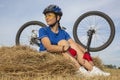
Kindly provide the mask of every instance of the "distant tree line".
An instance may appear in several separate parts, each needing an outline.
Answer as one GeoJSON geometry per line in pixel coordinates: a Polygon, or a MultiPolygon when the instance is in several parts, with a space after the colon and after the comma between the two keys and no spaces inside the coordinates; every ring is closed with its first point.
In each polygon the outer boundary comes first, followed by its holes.
{"type": "Polygon", "coordinates": [[[105,65],[105,67],[113,69],[120,69],[120,67],[118,67],[115,65],[109,64],[111,65],[105,65]]]}
{"type": "Polygon", "coordinates": [[[117,68],[120,69],[120,67],[117,68]]]}

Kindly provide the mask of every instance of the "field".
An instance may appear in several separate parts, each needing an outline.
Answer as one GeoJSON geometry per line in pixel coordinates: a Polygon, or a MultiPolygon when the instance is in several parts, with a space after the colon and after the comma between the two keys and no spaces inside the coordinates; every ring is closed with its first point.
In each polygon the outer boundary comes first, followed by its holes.
{"type": "Polygon", "coordinates": [[[30,47],[20,46],[14,46],[12,47],[0,47],[0,80],[119,80],[120,78],[120,69],[111,69],[104,67],[101,61],[98,57],[94,58],[95,65],[96,65],[103,70],[111,73],[111,75],[107,77],[101,76],[91,77],[87,77],[80,75],[78,75],[74,72],[76,72],[76,69],[73,64],[69,61],[65,59],[60,55],[55,53],[54,54],[48,53],[40,53],[34,50],[29,48],[30,47]]]}

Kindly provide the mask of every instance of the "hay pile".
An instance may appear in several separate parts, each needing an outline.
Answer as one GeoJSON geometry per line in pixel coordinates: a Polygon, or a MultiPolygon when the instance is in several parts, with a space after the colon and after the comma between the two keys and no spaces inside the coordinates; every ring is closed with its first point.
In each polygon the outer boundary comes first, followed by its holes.
{"type": "MultiPolygon", "coordinates": [[[[63,58],[61,55],[48,53],[40,53],[28,47],[24,46],[15,46],[11,47],[1,47],[0,50],[0,76],[6,77],[10,76],[14,76],[18,78],[18,76],[22,77],[26,76],[33,77],[39,76],[40,77],[46,77],[54,75],[54,76],[59,75],[57,76],[61,75],[59,76],[74,75],[76,71],[76,70],[75,66],[69,61],[63,58]]],[[[99,58],[95,58],[93,59],[95,63],[98,67],[102,67],[103,65],[102,66],[101,61],[99,58]]]]}
{"type": "Polygon", "coordinates": [[[0,72],[3,73],[16,76],[22,75],[35,76],[39,74],[39,76],[42,75],[42,76],[45,75],[59,75],[74,74],[75,70],[76,71],[75,67],[71,64],[71,62],[63,58],[61,55],[48,53],[40,53],[27,47],[23,46],[16,46],[12,47],[1,47],[0,50],[0,72]]]}

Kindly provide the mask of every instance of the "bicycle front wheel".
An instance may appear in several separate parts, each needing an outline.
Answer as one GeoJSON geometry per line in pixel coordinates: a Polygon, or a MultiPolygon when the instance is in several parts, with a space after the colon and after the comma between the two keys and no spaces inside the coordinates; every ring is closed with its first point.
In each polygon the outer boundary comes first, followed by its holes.
{"type": "Polygon", "coordinates": [[[15,39],[16,45],[22,45],[29,46],[33,48],[39,48],[39,45],[36,45],[40,43],[38,39],[37,40],[38,35],[37,37],[38,33],[38,30],[42,27],[43,27],[47,26],[43,23],[39,21],[31,21],[27,22],[21,26],[16,35],[16,41],[15,39]],[[34,36],[31,35],[35,34],[34,35],[34,36]]]}
{"type": "Polygon", "coordinates": [[[76,42],[83,46],[85,48],[87,48],[87,44],[88,38],[87,34],[88,30],[92,29],[93,30],[96,32],[93,34],[91,44],[89,48],[90,51],[94,52],[102,50],[109,46],[113,40],[115,35],[115,28],[114,24],[112,20],[109,16],[102,12],[98,11],[90,11],[88,12],[87,12],[80,16],[76,21],[73,27],[73,36],[76,42]]]}

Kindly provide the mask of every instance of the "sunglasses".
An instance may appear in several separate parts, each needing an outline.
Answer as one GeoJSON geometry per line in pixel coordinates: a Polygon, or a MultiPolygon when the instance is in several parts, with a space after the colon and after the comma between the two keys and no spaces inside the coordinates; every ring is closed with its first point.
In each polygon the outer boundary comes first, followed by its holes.
{"type": "Polygon", "coordinates": [[[45,18],[51,18],[55,17],[55,14],[51,13],[49,13],[45,15],[45,18]]]}

